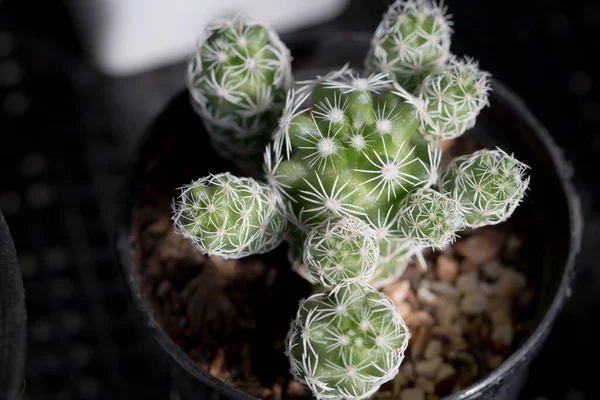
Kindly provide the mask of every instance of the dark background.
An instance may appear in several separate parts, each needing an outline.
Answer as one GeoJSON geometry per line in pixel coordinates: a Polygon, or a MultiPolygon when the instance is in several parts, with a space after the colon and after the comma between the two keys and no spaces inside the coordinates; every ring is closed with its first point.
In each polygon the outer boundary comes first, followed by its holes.
{"type": "MultiPolygon", "coordinates": [[[[28,316],[28,354],[22,399],[177,399],[177,394],[166,385],[159,364],[146,353],[144,338],[134,329],[111,246],[111,236],[115,198],[137,140],[146,124],[168,101],[172,95],[183,89],[184,62],[125,78],[108,78],[97,71],[86,57],[72,27],[66,7],[58,0],[0,0],[0,207],[12,231],[26,289],[28,316]]],[[[595,317],[600,315],[600,276],[596,267],[599,251],[600,218],[598,201],[600,162],[600,75],[600,5],[592,1],[524,0],[485,1],[479,0],[446,0],[455,22],[452,51],[477,57],[481,66],[518,93],[550,132],[574,167],[574,179],[581,196],[587,226],[574,291],[543,349],[531,367],[523,398],[539,400],[565,399],[570,400],[597,399],[597,365],[600,355],[595,317]]],[[[342,28],[372,32],[389,2],[353,0],[345,13],[322,29],[342,28]]]]}

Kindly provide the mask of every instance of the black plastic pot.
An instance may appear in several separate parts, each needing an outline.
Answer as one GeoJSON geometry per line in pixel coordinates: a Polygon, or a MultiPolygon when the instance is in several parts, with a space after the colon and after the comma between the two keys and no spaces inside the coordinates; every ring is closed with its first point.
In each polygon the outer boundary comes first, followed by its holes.
{"type": "MultiPolygon", "coordinates": [[[[470,387],[445,398],[449,400],[484,398],[489,399],[516,399],[522,387],[530,362],[544,342],[570,291],[576,259],[580,246],[582,222],[578,197],[570,180],[571,169],[545,129],[531,114],[520,99],[496,80],[493,86],[491,106],[483,111],[475,128],[466,134],[488,147],[499,146],[531,166],[531,184],[527,197],[512,218],[516,226],[528,236],[528,261],[536,268],[535,283],[539,290],[535,315],[528,328],[528,335],[510,357],[488,376],[470,387]]],[[[182,92],[164,110],[151,125],[136,156],[118,213],[117,240],[118,254],[126,282],[144,328],[155,340],[157,353],[167,364],[172,375],[173,388],[185,399],[196,399],[210,396],[243,399],[254,398],[223,383],[195,364],[169,337],[154,318],[138,287],[130,253],[131,245],[130,228],[132,207],[151,192],[163,194],[165,201],[176,194],[175,188],[192,179],[211,173],[234,170],[231,164],[217,158],[210,146],[199,119],[190,107],[187,93],[182,92]]],[[[295,74],[301,69],[339,67],[347,61],[359,69],[368,45],[369,35],[339,33],[324,35],[320,40],[301,38],[284,38],[297,60],[295,74]]],[[[165,212],[170,211],[165,203],[165,212]]]]}
{"type": "Polygon", "coordinates": [[[22,383],[25,360],[26,332],[26,316],[24,292],[21,275],[14,246],[9,229],[0,211],[0,399],[14,399],[18,398],[22,383]]]}

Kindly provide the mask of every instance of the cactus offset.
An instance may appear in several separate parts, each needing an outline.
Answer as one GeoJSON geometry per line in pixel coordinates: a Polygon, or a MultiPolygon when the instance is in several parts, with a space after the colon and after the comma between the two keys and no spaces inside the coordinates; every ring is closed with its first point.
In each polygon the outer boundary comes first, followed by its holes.
{"type": "Polygon", "coordinates": [[[510,217],[522,199],[528,186],[529,178],[524,176],[527,166],[501,150],[482,150],[472,154],[455,158],[448,167],[441,180],[441,188],[454,198],[462,206],[468,227],[476,227],[500,223],[510,217]]]}
{"type": "Polygon", "coordinates": [[[388,72],[393,75],[396,81],[407,90],[412,91],[417,89],[425,77],[442,69],[449,55],[451,28],[451,23],[445,13],[445,9],[428,0],[395,1],[384,15],[374,35],[370,49],[365,61],[368,72],[388,72]]]}
{"type": "Polygon", "coordinates": [[[269,187],[250,178],[238,178],[228,173],[224,173],[203,178],[183,187],[179,198],[174,204],[173,220],[177,232],[190,239],[204,254],[221,256],[227,258],[239,258],[252,254],[264,253],[272,250],[281,243],[286,228],[287,222],[281,211],[280,196],[269,187]]]}
{"type": "Polygon", "coordinates": [[[313,279],[319,280],[324,287],[331,287],[341,283],[359,281],[366,281],[373,275],[379,254],[379,247],[375,231],[366,223],[359,219],[351,217],[346,217],[339,219],[328,219],[313,229],[309,234],[304,243],[304,263],[313,279]]]}
{"type": "Polygon", "coordinates": [[[273,30],[244,16],[240,15],[234,18],[216,22],[207,27],[197,50],[188,67],[188,86],[194,108],[202,118],[213,145],[220,155],[244,166],[260,163],[262,154],[280,115],[286,92],[292,84],[291,67],[291,59],[288,50],[273,30]]]}
{"type": "Polygon", "coordinates": [[[396,307],[385,295],[368,285],[360,283],[341,284],[330,292],[316,294],[301,302],[296,319],[292,322],[286,343],[291,365],[291,372],[298,381],[308,386],[317,398],[326,399],[337,399],[341,398],[364,399],[373,394],[381,385],[394,377],[403,358],[410,334],[396,307]]]}

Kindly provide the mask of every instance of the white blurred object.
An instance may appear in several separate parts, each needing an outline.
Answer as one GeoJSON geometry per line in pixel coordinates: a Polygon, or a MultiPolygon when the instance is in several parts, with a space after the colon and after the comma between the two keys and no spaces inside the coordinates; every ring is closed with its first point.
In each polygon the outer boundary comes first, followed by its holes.
{"type": "Polygon", "coordinates": [[[184,59],[192,52],[205,25],[212,20],[240,12],[244,12],[253,18],[272,27],[280,34],[331,19],[341,12],[349,0],[69,0],[69,5],[84,43],[88,48],[99,68],[108,75],[119,76],[128,75],[184,59]]]}

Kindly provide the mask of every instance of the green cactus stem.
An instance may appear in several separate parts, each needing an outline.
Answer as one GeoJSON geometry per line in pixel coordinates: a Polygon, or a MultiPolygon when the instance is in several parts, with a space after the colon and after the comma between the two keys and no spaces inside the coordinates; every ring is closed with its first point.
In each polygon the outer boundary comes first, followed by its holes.
{"type": "Polygon", "coordinates": [[[403,359],[410,335],[404,322],[392,301],[374,288],[364,283],[350,283],[337,286],[330,292],[316,294],[301,302],[296,319],[292,322],[286,343],[291,366],[291,371],[296,380],[308,386],[317,398],[326,399],[365,399],[372,395],[380,386],[394,377],[403,359]]]}
{"type": "Polygon", "coordinates": [[[179,197],[174,204],[173,222],[176,231],[192,241],[204,254],[221,256],[225,258],[240,258],[248,255],[269,252],[279,245],[284,238],[287,222],[282,210],[280,195],[264,184],[257,182],[251,178],[239,178],[227,173],[223,173],[203,178],[184,186],[179,197]]]}
{"type": "Polygon", "coordinates": [[[304,242],[304,263],[313,279],[318,280],[325,287],[331,287],[341,283],[357,281],[366,282],[374,272],[379,253],[379,246],[375,231],[366,223],[358,218],[344,217],[345,218],[327,219],[312,230],[304,242]]]}
{"type": "Polygon", "coordinates": [[[383,72],[391,74],[402,87],[411,92],[416,91],[427,75],[441,71],[449,55],[451,31],[451,22],[446,14],[445,8],[429,0],[399,0],[392,4],[384,15],[380,24],[375,32],[370,49],[365,60],[366,72],[373,73],[383,72]]]}
{"type": "Polygon", "coordinates": [[[481,150],[469,155],[458,157],[451,162],[441,180],[440,187],[456,200],[461,206],[465,215],[467,226],[474,227],[496,224],[504,221],[510,217],[525,195],[529,182],[529,177],[524,176],[528,166],[499,149],[497,150],[481,150]]]}
{"type": "Polygon", "coordinates": [[[286,92],[292,84],[291,65],[291,58],[288,50],[273,30],[242,15],[238,15],[232,19],[215,22],[207,27],[195,53],[188,66],[188,86],[193,107],[201,117],[215,149],[220,155],[243,165],[253,162],[260,164],[264,148],[277,124],[277,120],[281,112],[286,92]]]}

